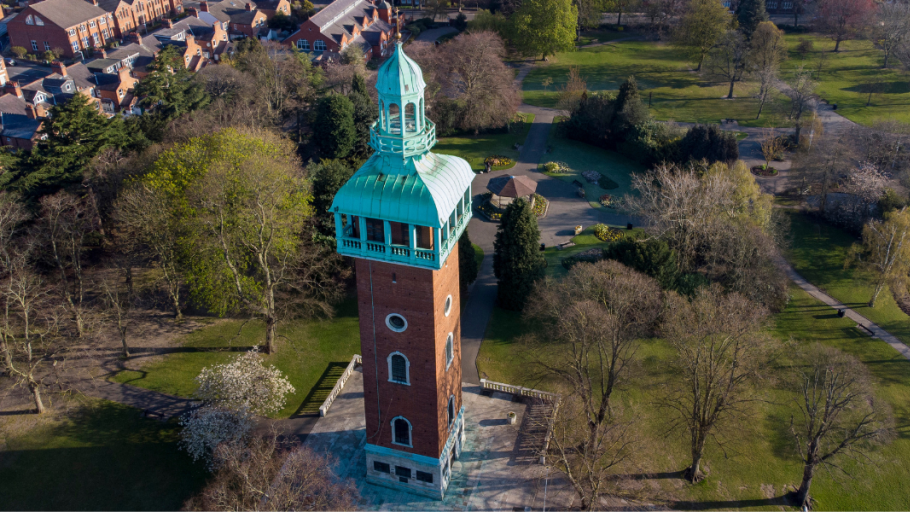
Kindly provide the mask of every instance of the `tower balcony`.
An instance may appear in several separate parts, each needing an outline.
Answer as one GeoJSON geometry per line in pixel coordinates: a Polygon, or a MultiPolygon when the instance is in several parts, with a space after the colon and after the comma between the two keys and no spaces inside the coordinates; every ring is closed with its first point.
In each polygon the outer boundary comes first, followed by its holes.
{"type": "Polygon", "coordinates": [[[429,151],[436,143],[436,136],[435,123],[425,119],[422,131],[416,132],[416,121],[407,120],[404,135],[396,118],[391,124],[388,131],[384,130],[378,119],[370,128],[370,146],[379,153],[400,155],[404,158],[423,154],[429,151]]]}
{"type": "Polygon", "coordinates": [[[335,213],[337,241],[337,252],[345,256],[382,261],[435,270],[440,270],[451,252],[457,249],[457,243],[472,216],[470,196],[452,214],[448,222],[441,228],[416,225],[350,215],[340,212],[335,213]]]}

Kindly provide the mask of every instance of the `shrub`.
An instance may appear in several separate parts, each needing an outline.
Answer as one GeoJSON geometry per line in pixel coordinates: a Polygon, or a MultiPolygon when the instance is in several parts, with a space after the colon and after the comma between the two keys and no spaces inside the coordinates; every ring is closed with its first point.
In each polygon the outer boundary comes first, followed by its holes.
{"type": "Polygon", "coordinates": [[[571,172],[572,170],[568,165],[563,162],[552,161],[541,165],[545,172],[557,173],[561,174],[571,172]]]}
{"type": "Polygon", "coordinates": [[[801,39],[797,46],[796,51],[799,55],[804,56],[808,53],[814,50],[813,41],[808,39],[801,39]]]}
{"type": "Polygon", "coordinates": [[[717,162],[731,163],[739,158],[738,145],[734,134],[725,132],[716,125],[696,125],[689,130],[679,143],[678,162],[683,163],[693,160],[697,161],[706,160],[709,164],[717,162]]]}
{"type": "Polygon", "coordinates": [[[534,193],[532,197],[534,198],[534,202],[533,211],[536,217],[540,217],[545,214],[548,204],[548,200],[539,194],[534,193]]]}
{"type": "Polygon", "coordinates": [[[494,167],[509,166],[514,164],[514,161],[507,157],[499,155],[492,155],[484,158],[484,164],[494,167]]]}
{"type": "Polygon", "coordinates": [[[459,13],[457,17],[451,22],[451,26],[459,31],[464,31],[467,27],[467,16],[463,13],[459,13]]]}
{"type": "Polygon", "coordinates": [[[27,53],[27,51],[24,47],[18,46],[13,46],[10,50],[17,58],[21,59],[25,57],[27,53]]]}
{"type": "Polygon", "coordinates": [[[241,442],[248,439],[254,425],[253,417],[246,411],[235,411],[209,406],[205,406],[194,410],[180,419],[180,425],[182,426],[180,447],[186,451],[195,461],[204,460],[209,469],[215,469],[217,464],[213,456],[215,449],[223,443],[241,442]]]}
{"type": "Polygon", "coordinates": [[[604,194],[600,196],[599,201],[602,206],[607,207],[611,207],[613,203],[613,199],[611,195],[607,194],[604,194]]]}
{"type": "Polygon", "coordinates": [[[619,239],[621,236],[620,232],[614,230],[603,224],[600,223],[593,226],[594,235],[600,240],[606,242],[613,242],[619,239]]]}
{"type": "Polygon", "coordinates": [[[628,237],[624,237],[603,250],[604,257],[608,259],[614,259],[627,266],[656,279],[663,289],[674,289],[678,273],[676,254],[665,241],[654,239],[643,241],[634,240],[628,237]]]}

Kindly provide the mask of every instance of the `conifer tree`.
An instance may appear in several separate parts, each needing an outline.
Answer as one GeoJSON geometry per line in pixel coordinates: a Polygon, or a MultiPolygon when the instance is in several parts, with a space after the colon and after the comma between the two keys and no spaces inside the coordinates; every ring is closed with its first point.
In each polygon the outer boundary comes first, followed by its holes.
{"type": "Polygon", "coordinates": [[[335,159],[348,157],[354,149],[357,135],[354,120],[354,105],[351,100],[344,96],[336,94],[331,94],[320,99],[316,107],[316,117],[313,130],[319,135],[315,139],[316,147],[324,158],[335,159]]]}
{"type": "Polygon", "coordinates": [[[498,280],[498,304],[505,309],[517,311],[521,311],[530,296],[535,282],[544,275],[545,261],[539,249],[540,235],[536,219],[528,203],[520,197],[507,207],[503,215],[494,241],[494,273],[498,280]]]}
{"type": "Polygon", "coordinates": [[[737,5],[735,12],[740,28],[748,41],[759,25],[760,23],[770,20],[766,10],[765,0],[740,0],[737,5]]]}
{"type": "Polygon", "coordinates": [[[459,255],[459,264],[460,292],[463,300],[467,293],[468,286],[476,280],[478,273],[478,265],[475,259],[474,249],[467,230],[465,230],[459,239],[458,245],[459,255]]]}
{"type": "Polygon", "coordinates": [[[640,94],[634,76],[629,76],[625,82],[620,86],[614,105],[614,114],[611,128],[617,139],[624,140],[626,135],[632,128],[645,122],[649,118],[649,113],[646,106],[642,103],[640,94]]]}
{"type": "Polygon", "coordinates": [[[335,232],[334,214],[328,212],[337,192],[353,174],[354,170],[342,160],[323,160],[318,163],[310,163],[307,168],[308,173],[313,185],[313,205],[317,228],[324,236],[335,237],[335,232]]]}
{"type": "Polygon", "coordinates": [[[376,106],[369,97],[365,81],[360,74],[355,73],[352,82],[352,89],[348,97],[351,101],[353,105],[353,120],[356,133],[354,147],[352,153],[357,156],[366,157],[370,152],[369,144],[370,136],[370,127],[377,117],[378,110],[376,106]]]}
{"type": "Polygon", "coordinates": [[[163,48],[148,67],[149,74],[136,85],[135,92],[137,96],[141,98],[140,105],[147,108],[154,108],[157,114],[169,120],[188,112],[194,111],[207,105],[210,99],[199,82],[192,80],[193,76],[187,68],[183,57],[179,54],[176,46],[168,45],[163,48]]]}

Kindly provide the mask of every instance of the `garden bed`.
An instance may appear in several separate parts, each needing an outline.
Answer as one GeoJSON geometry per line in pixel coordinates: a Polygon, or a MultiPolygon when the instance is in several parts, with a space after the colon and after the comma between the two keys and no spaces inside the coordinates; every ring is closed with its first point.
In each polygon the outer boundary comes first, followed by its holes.
{"type": "Polygon", "coordinates": [[[751,168],[752,174],[756,176],[767,177],[773,176],[777,176],[779,172],[776,168],[772,167],[755,166],[751,168]]]}

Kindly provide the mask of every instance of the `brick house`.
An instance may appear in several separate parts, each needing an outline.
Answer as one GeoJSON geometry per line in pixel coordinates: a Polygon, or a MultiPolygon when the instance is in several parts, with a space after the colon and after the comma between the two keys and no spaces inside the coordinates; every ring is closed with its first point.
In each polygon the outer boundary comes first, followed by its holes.
{"type": "Polygon", "coordinates": [[[183,12],[183,0],[99,0],[98,6],[114,16],[114,26],[117,38],[122,38],[126,34],[136,30],[145,24],[162,19],[166,16],[179,14],[183,12]]]}
{"type": "Polygon", "coordinates": [[[186,2],[185,9],[192,14],[201,18],[206,17],[201,13],[207,13],[222,23],[222,27],[228,32],[230,38],[248,37],[253,38],[267,35],[268,30],[267,23],[269,16],[264,12],[256,8],[256,4],[250,1],[230,0],[225,0],[218,2],[211,2],[204,0],[197,3],[186,2]]]}
{"type": "Polygon", "coordinates": [[[140,81],[132,75],[129,67],[123,66],[112,73],[106,72],[94,74],[97,85],[96,89],[104,112],[110,114],[121,112],[132,113],[138,101],[133,93],[135,85],[140,81]]]}
{"type": "Polygon", "coordinates": [[[264,13],[267,17],[267,19],[271,19],[279,12],[283,13],[284,15],[291,16],[291,6],[289,0],[261,0],[253,3],[256,9],[264,13]]]}
{"type": "Polygon", "coordinates": [[[115,38],[113,17],[98,6],[85,1],[73,0],[45,0],[28,6],[7,24],[11,45],[24,47],[28,52],[41,53],[51,50],[61,50],[64,55],[71,57],[75,56],[77,52],[92,48],[102,47],[110,40],[115,38]]]}
{"type": "Polygon", "coordinates": [[[5,85],[9,80],[9,75],[6,67],[5,60],[0,55],[0,86],[5,85]]]}
{"type": "Polygon", "coordinates": [[[318,56],[326,52],[339,53],[352,44],[362,47],[366,57],[382,58],[388,55],[390,49],[389,42],[396,30],[395,25],[396,21],[390,4],[385,0],[375,5],[371,0],[336,0],[300,25],[299,29],[286,38],[282,43],[295,46],[298,50],[318,56]]]}

